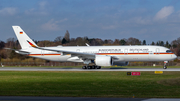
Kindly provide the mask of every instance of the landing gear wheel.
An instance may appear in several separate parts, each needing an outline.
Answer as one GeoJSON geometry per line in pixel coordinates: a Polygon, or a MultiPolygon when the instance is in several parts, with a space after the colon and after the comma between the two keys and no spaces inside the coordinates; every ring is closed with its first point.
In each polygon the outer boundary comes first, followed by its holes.
{"type": "Polygon", "coordinates": [[[92,66],[87,66],[88,69],[92,69],[92,66]]]}
{"type": "Polygon", "coordinates": [[[97,66],[97,69],[101,69],[101,66],[97,66]]]}
{"type": "Polygon", "coordinates": [[[167,69],[166,65],[165,67],[164,65],[163,69],[167,69]]]}
{"type": "Polygon", "coordinates": [[[91,66],[83,66],[82,69],[101,69],[101,66],[98,66],[95,65],[91,66]]]}
{"type": "Polygon", "coordinates": [[[95,66],[93,64],[92,69],[95,69],[95,66]]]}
{"type": "Polygon", "coordinates": [[[166,66],[168,62],[169,61],[164,61],[164,65],[163,69],[167,69],[167,66],[166,66]]]}
{"type": "Polygon", "coordinates": [[[86,66],[83,66],[82,69],[87,69],[86,66]]]}

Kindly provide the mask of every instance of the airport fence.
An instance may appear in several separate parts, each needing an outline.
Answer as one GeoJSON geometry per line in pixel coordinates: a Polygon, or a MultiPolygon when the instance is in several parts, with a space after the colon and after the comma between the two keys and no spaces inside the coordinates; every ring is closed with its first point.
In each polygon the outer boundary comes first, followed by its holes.
{"type": "MultiPolygon", "coordinates": [[[[82,63],[66,62],[1,62],[1,66],[40,66],[38,67],[45,66],[53,66],[51,67],[56,66],[81,66],[85,65],[82,63]]],[[[163,66],[164,64],[164,62],[129,62],[128,66],[163,66]]],[[[180,63],[174,62],[175,61],[171,61],[166,65],[169,66],[180,66],[180,63]]]]}

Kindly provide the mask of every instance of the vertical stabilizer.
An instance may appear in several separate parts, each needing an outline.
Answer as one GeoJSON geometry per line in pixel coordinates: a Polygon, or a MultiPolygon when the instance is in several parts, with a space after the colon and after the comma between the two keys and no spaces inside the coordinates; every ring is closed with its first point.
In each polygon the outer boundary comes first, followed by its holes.
{"type": "Polygon", "coordinates": [[[24,49],[32,47],[37,47],[37,46],[27,35],[20,27],[21,26],[12,26],[13,29],[15,33],[20,44],[22,49],[24,49]]]}

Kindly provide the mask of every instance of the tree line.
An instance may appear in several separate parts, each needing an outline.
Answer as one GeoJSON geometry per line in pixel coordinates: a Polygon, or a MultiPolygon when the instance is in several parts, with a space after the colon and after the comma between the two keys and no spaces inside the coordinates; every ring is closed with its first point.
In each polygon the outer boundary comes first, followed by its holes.
{"type": "MultiPolygon", "coordinates": [[[[140,41],[139,39],[131,37],[127,39],[114,39],[116,40],[107,39],[103,40],[99,38],[92,38],[84,37],[70,38],[70,35],[67,29],[64,36],[60,36],[56,37],[53,41],[47,40],[39,41],[33,40],[38,46],[42,47],[55,46],[59,45],[66,46],[83,46],[87,45],[85,43],[89,44],[91,46],[100,46],[117,45],[147,45],[146,42],[146,40],[140,41]]],[[[16,54],[14,51],[2,49],[4,48],[21,49],[19,42],[14,38],[8,38],[6,42],[2,41],[0,41],[0,58],[3,59],[11,59],[16,58],[21,59],[30,58],[19,54],[16,54]]],[[[167,40],[164,44],[164,41],[161,41],[153,42],[149,45],[152,45],[163,46],[171,49],[175,54],[179,56],[180,54],[180,37],[174,40],[170,43],[167,40]]]]}

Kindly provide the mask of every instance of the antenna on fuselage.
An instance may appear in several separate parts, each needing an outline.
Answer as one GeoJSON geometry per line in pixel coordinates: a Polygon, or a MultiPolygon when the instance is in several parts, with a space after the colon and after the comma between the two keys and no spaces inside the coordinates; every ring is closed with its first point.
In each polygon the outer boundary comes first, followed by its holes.
{"type": "Polygon", "coordinates": [[[86,46],[90,46],[90,45],[86,43],[85,42],[86,46]]]}

